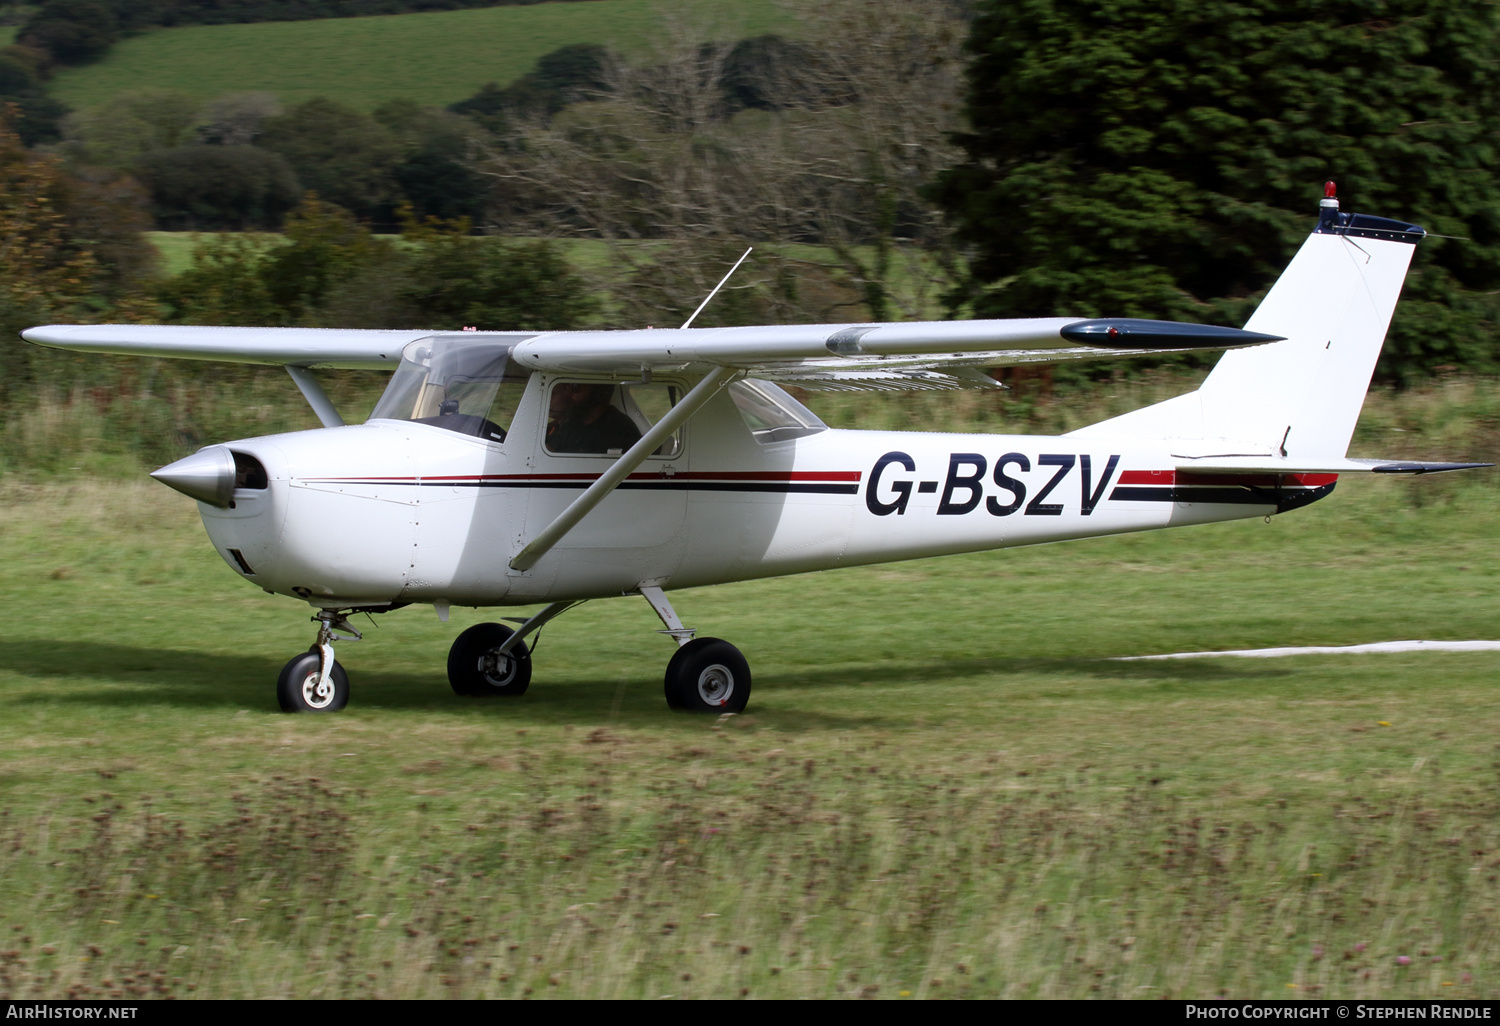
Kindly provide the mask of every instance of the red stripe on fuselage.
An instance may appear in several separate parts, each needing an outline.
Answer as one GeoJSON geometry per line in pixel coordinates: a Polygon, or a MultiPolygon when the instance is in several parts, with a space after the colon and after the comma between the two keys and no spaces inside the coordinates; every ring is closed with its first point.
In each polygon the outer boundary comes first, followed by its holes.
{"type": "Polygon", "coordinates": [[[1175,483],[1177,473],[1173,470],[1159,470],[1137,471],[1121,471],[1116,483],[1122,485],[1171,485],[1175,483]]]}

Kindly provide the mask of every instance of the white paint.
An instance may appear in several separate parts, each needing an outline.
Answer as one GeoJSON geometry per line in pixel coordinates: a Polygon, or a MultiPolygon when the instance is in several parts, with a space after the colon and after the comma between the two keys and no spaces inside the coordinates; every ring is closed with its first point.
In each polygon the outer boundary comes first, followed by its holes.
{"type": "Polygon", "coordinates": [[[1426,651],[1463,652],[1500,651],[1500,641],[1480,640],[1450,642],[1421,640],[1412,640],[1342,646],[1283,647],[1245,650],[1207,651],[1125,657],[1113,657],[1111,661],[1135,661],[1225,657],[1270,658],[1301,655],[1342,654],[1378,654],[1426,651]]]}

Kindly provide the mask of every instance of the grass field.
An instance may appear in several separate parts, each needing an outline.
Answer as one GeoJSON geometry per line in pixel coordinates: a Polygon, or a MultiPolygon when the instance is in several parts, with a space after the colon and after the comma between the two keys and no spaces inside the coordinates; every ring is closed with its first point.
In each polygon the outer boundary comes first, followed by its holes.
{"type": "Polygon", "coordinates": [[[577,43],[604,44],[629,57],[646,57],[663,31],[663,20],[678,17],[708,26],[720,37],[734,39],[788,27],[790,20],[772,0],[740,0],[733,4],[675,0],[593,0],[364,18],[191,27],[159,30],[120,41],[100,63],[59,72],[50,87],[53,95],[77,109],[96,105],[125,90],[167,89],[207,99],[229,92],[267,91],[289,104],[324,95],[366,111],[397,97],[444,105],[463,99],[491,80],[504,86],[535,67],[536,59],[562,46],[577,43]]]}
{"type": "MultiPolygon", "coordinates": [[[[1258,521],[805,576],[679,594],[683,619],[743,648],[756,676],[748,714],[719,721],[667,713],[659,679],[670,649],[643,601],[592,602],[546,628],[528,695],[493,705],[455,699],[442,673],[450,639],[482,614],[459,609],[447,625],[419,606],[384,616],[362,643],[341,645],[355,697],[341,716],[292,718],[274,712],[274,674],[312,638],[306,609],[245,587],[208,546],[189,501],[149,482],[0,479],[1,586],[9,599],[0,680],[0,996],[742,996],[1500,997],[1500,766],[1494,734],[1498,656],[1431,654],[1121,663],[1107,656],[1275,645],[1495,637],[1500,598],[1493,470],[1459,478],[1343,480],[1331,499],[1265,523],[1258,521]]],[[[1376,395],[1357,449],[1492,445],[1493,384],[1459,403],[1376,395]]]]}

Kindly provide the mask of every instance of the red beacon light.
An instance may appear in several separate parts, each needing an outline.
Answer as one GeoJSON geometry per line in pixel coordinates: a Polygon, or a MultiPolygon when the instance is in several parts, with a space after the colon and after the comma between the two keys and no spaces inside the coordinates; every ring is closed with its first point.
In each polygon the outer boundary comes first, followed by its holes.
{"type": "Polygon", "coordinates": [[[1324,198],[1320,200],[1319,226],[1318,231],[1332,231],[1337,229],[1341,218],[1339,201],[1336,197],[1336,183],[1332,180],[1327,180],[1324,186],[1324,198]]]}

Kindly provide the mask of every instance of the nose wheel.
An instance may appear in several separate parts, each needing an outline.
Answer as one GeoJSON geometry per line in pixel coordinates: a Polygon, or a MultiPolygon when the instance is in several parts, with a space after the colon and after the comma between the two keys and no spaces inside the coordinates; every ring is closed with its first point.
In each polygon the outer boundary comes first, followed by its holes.
{"type": "Polygon", "coordinates": [[[293,657],[283,668],[277,681],[277,698],[281,709],[286,712],[336,712],[346,707],[350,693],[350,686],[346,671],[334,658],[333,640],[361,640],[361,634],[349,624],[346,615],[336,610],[323,610],[313,618],[319,625],[317,639],[310,650],[293,657]]]}
{"type": "Polygon", "coordinates": [[[322,669],[320,653],[309,652],[298,655],[288,662],[279,675],[277,686],[277,697],[281,709],[286,712],[335,712],[347,706],[350,690],[348,676],[342,665],[335,661],[331,665],[330,672],[325,676],[322,669]]]}

